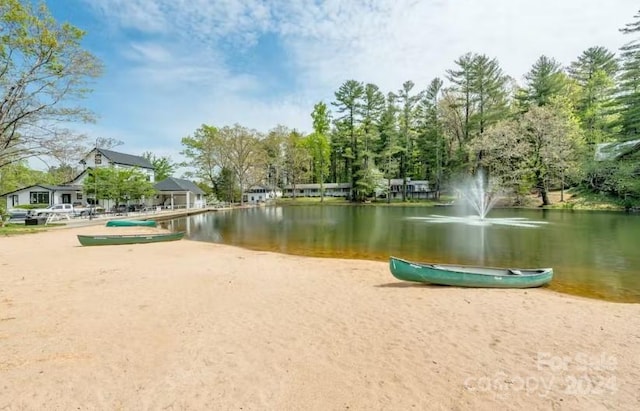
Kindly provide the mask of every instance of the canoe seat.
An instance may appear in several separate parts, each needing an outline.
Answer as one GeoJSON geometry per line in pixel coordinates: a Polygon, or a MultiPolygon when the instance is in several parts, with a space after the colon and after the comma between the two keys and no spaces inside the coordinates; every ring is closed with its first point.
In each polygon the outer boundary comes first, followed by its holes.
{"type": "Polygon", "coordinates": [[[522,275],[522,272],[519,270],[513,269],[509,269],[507,270],[509,275],[522,275]]]}

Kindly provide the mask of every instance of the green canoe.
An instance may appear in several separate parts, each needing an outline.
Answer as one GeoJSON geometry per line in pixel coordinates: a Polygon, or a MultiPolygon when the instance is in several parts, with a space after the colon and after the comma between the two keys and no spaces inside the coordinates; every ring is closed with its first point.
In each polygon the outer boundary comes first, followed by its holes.
{"type": "Polygon", "coordinates": [[[106,223],[106,227],[122,227],[139,226],[152,227],[156,227],[156,221],[152,220],[111,220],[106,223]]]}
{"type": "Polygon", "coordinates": [[[538,287],[550,282],[553,276],[553,268],[529,269],[517,269],[465,266],[442,264],[432,264],[411,262],[390,256],[390,270],[394,277],[401,280],[464,287],[516,288],[525,288],[538,287]]]}
{"type": "Polygon", "coordinates": [[[131,244],[150,243],[181,240],[184,236],[185,232],[179,232],[175,233],[145,234],[117,235],[77,235],[79,242],[84,246],[116,245],[131,244]]]}

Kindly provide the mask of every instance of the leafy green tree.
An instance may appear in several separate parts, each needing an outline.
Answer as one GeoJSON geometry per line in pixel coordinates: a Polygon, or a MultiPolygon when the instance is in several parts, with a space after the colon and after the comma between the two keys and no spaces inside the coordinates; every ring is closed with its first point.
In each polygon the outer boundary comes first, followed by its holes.
{"type": "Polygon", "coordinates": [[[285,141],[285,171],[287,183],[292,185],[293,191],[293,198],[295,198],[296,185],[301,183],[305,179],[309,172],[309,165],[311,157],[305,145],[305,140],[300,133],[294,130],[290,132],[285,141]]]}
{"type": "Polygon", "coordinates": [[[83,182],[83,190],[87,195],[99,200],[110,200],[114,201],[116,206],[122,203],[132,200],[138,200],[155,195],[155,190],[151,182],[147,180],[146,175],[138,169],[134,168],[99,167],[90,170],[83,182]]]}
{"type": "Polygon", "coordinates": [[[226,167],[221,169],[220,173],[216,176],[214,190],[216,196],[219,200],[231,203],[240,202],[241,200],[241,193],[235,180],[234,174],[232,170],[226,167]]]}
{"type": "Polygon", "coordinates": [[[313,172],[316,182],[320,184],[321,203],[324,201],[324,187],[325,179],[329,172],[330,160],[330,145],[327,136],[330,129],[330,118],[327,106],[324,102],[320,102],[315,105],[312,114],[314,132],[310,135],[306,137],[305,142],[308,151],[311,157],[313,168],[313,172]]]}
{"type": "Polygon", "coordinates": [[[267,173],[266,180],[270,188],[283,187],[284,167],[284,156],[285,150],[284,143],[290,131],[288,128],[282,125],[278,125],[268,133],[262,142],[263,142],[267,165],[267,173]]]}
{"type": "MultiPolygon", "coordinates": [[[[236,124],[232,127],[225,126],[220,131],[220,145],[219,149],[221,153],[220,163],[224,167],[229,168],[233,172],[235,180],[238,185],[241,192],[250,187],[263,181],[266,177],[267,165],[266,155],[262,141],[262,136],[256,131],[236,124]]],[[[241,205],[244,201],[241,195],[241,205]]]]}
{"type": "Polygon", "coordinates": [[[175,169],[175,165],[169,156],[157,156],[150,152],[144,152],[142,156],[148,160],[154,167],[155,181],[162,181],[169,177],[174,173],[175,169]]]}
{"type": "Polygon", "coordinates": [[[365,91],[362,83],[352,80],[348,80],[339,87],[335,94],[336,101],[332,103],[337,109],[337,112],[342,115],[336,119],[337,130],[347,136],[349,143],[348,147],[344,151],[343,156],[346,160],[346,167],[349,173],[352,186],[352,193],[351,198],[353,202],[358,198],[357,187],[358,187],[357,180],[359,173],[360,166],[359,161],[360,157],[358,149],[359,149],[358,132],[357,127],[362,119],[362,100],[365,91]]]}
{"type": "Polygon", "coordinates": [[[122,169],[122,174],[121,178],[125,184],[126,192],[125,191],[126,200],[133,200],[139,203],[144,199],[148,198],[155,195],[156,191],[152,182],[148,181],[147,175],[142,172],[139,169],[131,168],[129,169],[122,169]]]}
{"type": "Polygon", "coordinates": [[[549,205],[548,188],[550,181],[563,175],[579,158],[582,135],[576,119],[572,117],[567,104],[554,98],[548,106],[533,106],[515,120],[500,122],[474,142],[474,148],[485,150],[482,160],[483,165],[492,171],[492,176],[501,178],[502,184],[515,189],[517,193],[523,193],[534,187],[538,192],[544,205],[549,205]]]}
{"type": "Polygon", "coordinates": [[[14,161],[41,154],[48,154],[42,144],[56,138],[57,121],[89,121],[93,118],[86,109],[71,104],[87,94],[87,82],[101,73],[101,66],[97,59],[80,46],[85,32],[67,23],[57,23],[43,3],[35,7],[31,1],[9,0],[0,0],[0,168],[14,161]]]}
{"type": "Polygon", "coordinates": [[[46,182],[47,174],[41,171],[30,169],[26,160],[21,160],[7,165],[1,168],[0,169],[0,194],[2,194],[16,190],[22,187],[30,186],[36,184],[46,182]]]}
{"type": "Polygon", "coordinates": [[[620,48],[620,58],[622,63],[619,77],[617,101],[620,108],[620,115],[621,137],[624,140],[637,138],[640,133],[640,37],[637,36],[640,31],[640,12],[634,16],[635,20],[627,25],[620,31],[626,35],[636,36],[632,40],[620,48]]]}
{"type": "Polygon", "coordinates": [[[210,187],[215,187],[217,172],[226,166],[226,160],[222,148],[223,142],[218,129],[215,127],[203,124],[200,128],[196,130],[192,136],[182,138],[181,143],[184,148],[180,153],[188,159],[181,165],[192,169],[186,174],[207,182],[210,187]]]}

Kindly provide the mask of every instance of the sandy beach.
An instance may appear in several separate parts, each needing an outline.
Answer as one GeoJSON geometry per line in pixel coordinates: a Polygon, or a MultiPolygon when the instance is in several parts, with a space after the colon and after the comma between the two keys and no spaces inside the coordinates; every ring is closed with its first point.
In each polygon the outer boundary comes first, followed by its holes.
{"type": "Polygon", "coordinates": [[[105,232],[107,228],[95,226],[0,238],[0,410],[62,410],[80,409],[135,410],[494,410],[499,409],[634,410],[640,408],[640,305],[618,304],[563,295],[544,289],[514,290],[466,289],[404,283],[393,279],[385,263],[355,260],[319,259],[251,251],[224,245],[189,241],[126,246],[80,247],[75,234],[105,232]]]}

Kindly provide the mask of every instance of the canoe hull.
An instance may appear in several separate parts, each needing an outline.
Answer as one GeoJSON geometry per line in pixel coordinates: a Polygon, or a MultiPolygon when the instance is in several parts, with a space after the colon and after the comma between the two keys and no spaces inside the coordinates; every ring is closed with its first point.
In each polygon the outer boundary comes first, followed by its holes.
{"type": "Polygon", "coordinates": [[[111,220],[106,223],[106,227],[128,227],[135,226],[152,227],[156,227],[156,221],[152,220],[111,220]]]}
{"type": "Polygon", "coordinates": [[[129,244],[138,244],[162,242],[179,240],[183,238],[185,233],[183,232],[176,232],[178,233],[146,234],[124,235],[77,235],[79,242],[84,246],[120,245],[129,244]]]}
{"type": "Polygon", "coordinates": [[[390,257],[390,269],[393,276],[400,280],[463,287],[504,288],[530,288],[543,286],[551,281],[553,277],[553,272],[552,268],[532,269],[508,269],[450,265],[417,263],[390,257]]]}

